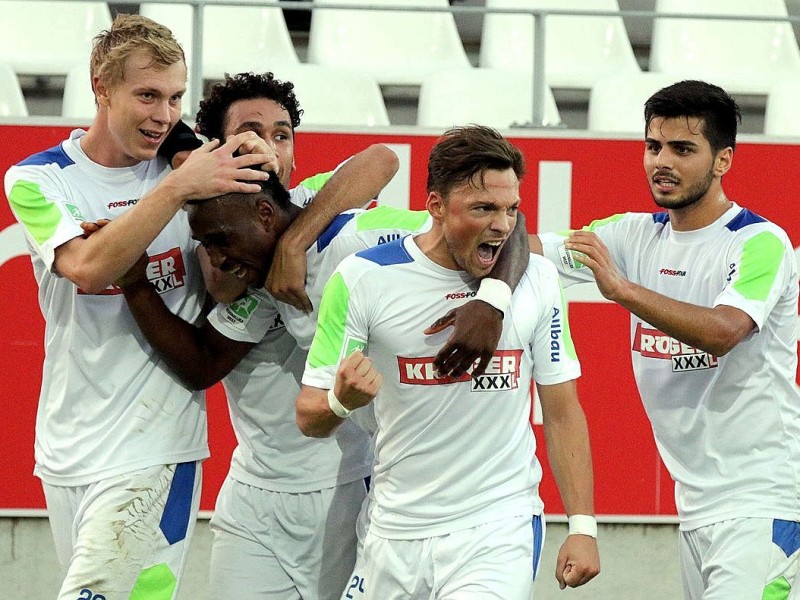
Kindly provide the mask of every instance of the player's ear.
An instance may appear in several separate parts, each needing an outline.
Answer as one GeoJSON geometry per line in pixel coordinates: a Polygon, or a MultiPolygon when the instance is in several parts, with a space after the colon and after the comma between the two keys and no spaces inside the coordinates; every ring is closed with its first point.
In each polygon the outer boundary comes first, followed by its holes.
{"type": "Polygon", "coordinates": [[[426,203],[426,207],[428,211],[434,219],[442,219],[444,215],[445,200],[437,191],[430,191],[426,203]]]}
{"type": "Polygon", "coordinates": [[[92,85],[98,107],[103,106],[108,106],[111,90],[103,79],[97,76],[92,76],[92,85]]]}
{"type": "Polygon", "coordinates": [[[276,215],[276,211],[274,205],[268,200],[263,198],[256,201],[256,207],[258,218],[266,230],[271,229],[274,223],[276,215]]]}
{"type": "Polygon", "coordinates": [[[732,165],[733,155],[733,149],[729,146],[717,152],[714,163],[713,173],[718,177],[725,175],[732,165]]]}

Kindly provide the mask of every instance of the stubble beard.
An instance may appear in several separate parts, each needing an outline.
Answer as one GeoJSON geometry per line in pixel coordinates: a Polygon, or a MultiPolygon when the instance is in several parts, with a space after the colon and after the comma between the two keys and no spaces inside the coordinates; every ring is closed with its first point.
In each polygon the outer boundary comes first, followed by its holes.
{"type": "Polygon", "coordinates": [[[670,210],[676,210],[686,208],[695,204],[703,198],[707,193],[713,181],[714,177],[713,169],[710,168],[704,180],[691,187],[681,196],[677,198],[659,196],[651,185],[651,194],[655,203],[660,207],[670,210]]]}

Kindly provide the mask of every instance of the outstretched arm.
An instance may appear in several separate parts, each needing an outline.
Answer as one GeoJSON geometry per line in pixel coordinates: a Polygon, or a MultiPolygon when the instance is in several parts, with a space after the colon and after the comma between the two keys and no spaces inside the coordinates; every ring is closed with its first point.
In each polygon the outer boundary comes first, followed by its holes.
{"type": "Polygon", "coordinates": [[[679,301],[647,289],[624,278],[616,267],[606,246],[595,233],[588,231],[574,231],[565,243],[566,249],[582,253],[578,259],[593,271],[598,288],[603,296],[621,305],[651,325],[677,340],[718,357],[727,354],[757,326],[752,318],[740,309],[723,305],[710,308],[679,301]]]}
{"type": "Polygon", "coordinates": [[[195,152],[179,171],[172,171],[153,189],[142,197],[136,205],[90,237],[77,237],[59,246],[55,253],[55,268],[59,274],[67,278],[88,293],[98,293],[118,279],[133,265],[186,201],[211,197],[228,192],[258,192],[260,185],[246,182],[266,179],[266,172],[243,168],[262,163],[263,157],[257,154],[233,158],[232,154],[239,141],[235,138],[221,146],[216,142],[206,144],[195,152]]]}
{"type": "MultiPolygon", "coordinates": [[[[571,380],[560,384],[552,385],[536,385],[542,407],[545,439],[549,460],[566,512],[568,516],[580,515],[594,517],[593,496],[593,477],[588,430],[584,414],[578,400],[575,381],[571,380]]],[[[574,533],[569,535],[561,547],[557,559],[556,576],[561,588],[582,586],[600,572],[599,554],[595,537],[581,533],[574,533]]]]}
{"type": "Polygon", "coordinates": [[[129,308],[141,331],[159,355],[188,388],[197,390],[209,387],[227,375],[250,349],[253,344],[231,340],[217,331],[206,320],[202,327],[193,326],[171,312],[146,277],[147,256],[145,254],[137,263],[117,284],[122,289],[129,308]]]}
{"type": "MultiPolygon", "coordinates": [[[[499,341],[503,326],[504,310],[494,306],[505,302],[507,308],[510,297],[508,290],[505,291],[506,298],[491,303],[479,299],[486,286],[498,287],[496,281],[488,281],[482,281],[478,297],[451,311],[433,323],[424,333],[429,334],[436,333],[452,325],[454,330],[447,342],[434,358],[434,365],[440,375],[461,376],[478,360],[472,372],[473,376],[480,376],[486,369],[499,341]]],[[[506,243],[495,265],[487,279],[503,281],[511,290],[515,289],[527,267],[530,253],[525,217],[518,211],[515,228],[506,243]]],[[[493,289],[489,294],[496,294],[493,289]]]]}
{"type": "Polygon", "coordinates": [[[346,210],[362,207],[376,197],[394,176],[400,164],[395,153],[383,144],[374,144],[351,158],[336,171],[320,190],[312,203],[301,212],[280,238],[266,282],[266,288],[274,298],[310,313],[313,308],[305,290],[306,266],[306,251],[322,233],[337,215],[346,210]]]}

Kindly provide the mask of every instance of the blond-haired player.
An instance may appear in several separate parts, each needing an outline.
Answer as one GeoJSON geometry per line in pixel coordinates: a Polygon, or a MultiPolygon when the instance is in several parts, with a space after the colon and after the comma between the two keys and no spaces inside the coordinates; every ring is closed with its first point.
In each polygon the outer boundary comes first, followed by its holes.
{"type": "Polygon", "coordinates": [[[156,151],[179,118],[187,78],[183,51],[168,29],[144,17],[123,15],[95,39],[91,60],[91,78],[97,106],[96,116],[88,131],[76,130],[57,146],[28,157],[5,173],[5,189],[12,211],[25,229],[46,324],[43,378],[36,424],[35,474],[42,479],[57,553],[65,575],[58,599],[172,598],[178,587],[198,506],[201,460],[208,456],[204,396],[186,390],[153,354],[127,310],[121,292],[111,284],[146,251],[151,257],[147,272],[171,310],[189,321],[199,317],[205,292],[185,214],[179,210],[187,200],[205,198],[232,191],[258,191],[257,181],[267,179],[265,171],[240,169],[274,160],[269,154],[232,155],[252,134],[239,135],[222,144],[214,140],[195,151],[179,170],[172,171],[156,151]],[[90,237],[84,237],[80,222],[110,219],[110,224],[90,237]]]}

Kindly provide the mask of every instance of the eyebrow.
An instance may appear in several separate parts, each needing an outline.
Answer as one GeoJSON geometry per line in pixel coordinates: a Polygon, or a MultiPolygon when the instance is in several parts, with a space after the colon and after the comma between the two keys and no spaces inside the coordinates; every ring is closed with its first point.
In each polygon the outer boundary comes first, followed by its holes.
{"type": "Polygon", "coordinates": [[[663,142],[650,137],[646,137],[645,140],[646,143],[651,143],[663,145],[676,146],[687,146],[698,147],[697,142],[690,140],[670,140],[663,142]]]}

